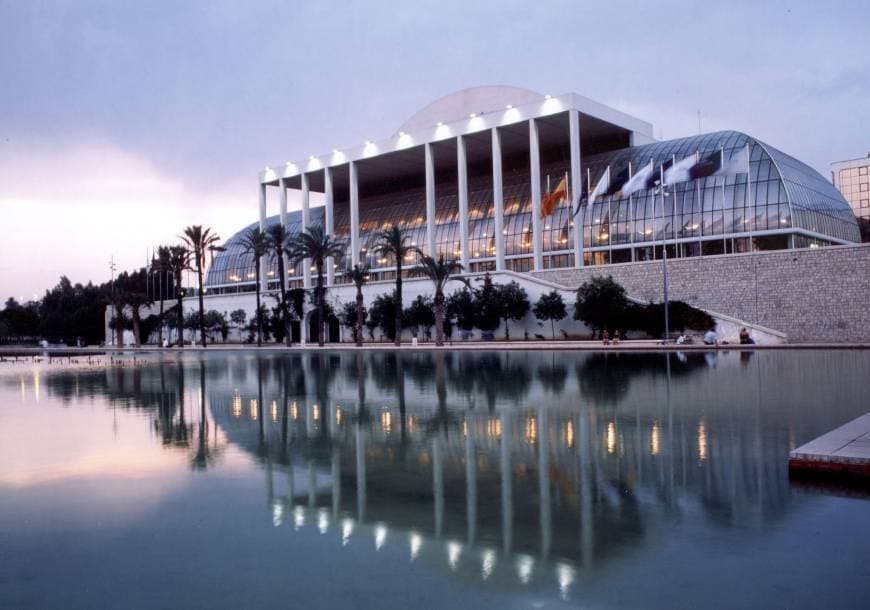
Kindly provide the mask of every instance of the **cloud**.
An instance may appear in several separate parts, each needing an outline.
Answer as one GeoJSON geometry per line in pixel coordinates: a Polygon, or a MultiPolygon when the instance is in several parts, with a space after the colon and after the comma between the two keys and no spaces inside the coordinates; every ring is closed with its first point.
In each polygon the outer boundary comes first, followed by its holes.
{"type": "Polygon", "coordinates": [[[0,210],[4,223],[4,238],[0,244],[0,297],[36,294],[55,284],[60,275],[66,274],[74,281],[105,281],[109,276],[108,261],[112,256],[121,270],[136,267],[145,263],[147,249],[159,244],[175,242],[183,227],[189,224],[204,224],[213,227],[224,239],[257,217],[256,181],[230,180],[223,183],[204,184],[202,189],[192,188],[185,182],[185,176],[173,176],[159,170],[147,158],[118,146],[109,140],[95,138],[65,145],[18,147],[7,144],[0,149],[0,210]]]}

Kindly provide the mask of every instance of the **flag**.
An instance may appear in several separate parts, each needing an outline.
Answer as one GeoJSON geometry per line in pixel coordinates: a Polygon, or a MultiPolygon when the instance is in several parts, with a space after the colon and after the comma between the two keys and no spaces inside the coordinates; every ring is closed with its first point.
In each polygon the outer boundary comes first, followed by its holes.
{"type": "Polygon", "coordinates": [[[673,158],[670,158],[660,165],[660,172],[651,172],[645,184],[645,189],[652,189],[657,187],[661,184],[662,176],[673,164],[673,158]]]}
{"type": "Polygon", "coordinates": [[[621,172],[614,177],[610,178],[608,187],[604,193],[605,196],[620,195],[623,187],[629,180],[629,169],[627,165],[621,172]]]}
{"type": "Polygon", "coordinates": [[[717,175],[722,168],[722,160],[723,152],[721,149],[705,155],[691,168],[689,172],[691,179],[697,179],[717,175]]]}
{"type": "Polygon", "coordinates": [[[668,185],[689,181],[691,178],[691,170],[697,163],[697,155],[693,155],[686,157],[679,162],[675,163],[664,172],[664,182],[668,185]]]}
{"type": "Polygon", "coordinates": [[[740,152],[733,156],[727,161],[724,160],[724,150],[722,155],[723,157],[721,168],[717,173],[719,175],[745,173],[749,174],[749,160],[750,162],[749,148],[748,143],[740,152]]]}
{"type": "Polygon", "coordinates": [[[589,195],[588,205],[594,205],[595,199],[605,194],[609,187],[610,181],[610,167],[609,165],[597,183],[595,187],[589,195]]]}
{"type": "Polygon", "coordinates": [[[697,179],[710,176],[729,175],[749,172],[749,151],[747,145],[738,153],[726,161],[724,158],[724,150],[722,149],[709,153],[702,157],[689,171],[690,179],[697,179]]]}
{"type": "Polygon", "coordinates": [[[651,159],[650,162],[631,177],[622,187],[622,196],[629,196],[636,192],[645,188],[645,185],[653,173],[653,164],[651,159]]]}
{"type": "Polygon", "coordinates": [[[547,194],[542,201],[541,206],[541,211],[540,216],[542,219],[553,214],[558,203],[565,198],[567,187],[565,178],[563,177],[558,184],[553,192],[547,194]]]}

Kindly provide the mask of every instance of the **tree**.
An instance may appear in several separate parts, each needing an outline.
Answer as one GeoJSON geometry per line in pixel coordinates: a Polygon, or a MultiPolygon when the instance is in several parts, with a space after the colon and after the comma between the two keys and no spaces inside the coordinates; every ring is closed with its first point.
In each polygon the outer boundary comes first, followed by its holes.
{"type": "Polygon", "coordinates": [[[387,293],[378,296],[373,300],[369,309],[369,320],[366,325],[372,330],[379,327],[389,340],[393,340],[396,327],[394,323],[396,314],[395,315],[396,303],[394,294],[387,293]]]}
{"type": "Polygon", "coordinates": [[[486,273],[482,281],[482,285],[474,290],[474,298],[475,320],[474,325],[482,331],[490,333],[498,328],[501,317],[500,302],[497,291],[488,272],[486,273]]]}
{"type": "MultiPolygon", "coordinates": [[[[668,313],[670,330],[681,332],[687,329],[698,331],[705,331],[715,326],[715,321],[707,312],[693,307],[682,301],[669,301],[668,313]]],[[[626,322],[626,328],[636,328],[642,330],[652,337],[662,337],[664,333],[664,303],[649,303],[645,305],[632,305],[627,309],[626,322]]]]}
{"type": "Polygon", "coordinates": [[[358,347],[362,347],[362,329],[365,319],[364,300],[362,292],[363,285],[368,281],[370,267],[366,264],[358,264],[348,271],[348,275],[356,287],[356,293],[355,306],[357,314],[356,317],[356,324],[353,331],[356,344],[358,347]]]}
{"type": "Polygon", "coordinates": [[[256,302],[257,338],[257,346],[261,348],[263,337],[263,307],[261,303],[261,290],[260,273],[261,259],[268,251],[267,235],[257,227],[250,227],[245,232],[240,239],[240,243],[244,251],[252,255],[254,259],[254,267],[256,302]]]}
{"type": "Polygon", "coordinates": [[[451,322],[456,319],[456,324],[462,331],[470,331],[474,328],[475,322],[475,308],[474,299],[470,289],[467,284],[463,289],[458,290],[451,295],[447,300],[447,320],[451,322]]]}
{"type": "Polygon", "coordinates": [[[505,326],[505,339],[510,341],[509,328],[509,321],[513,320],[518,321],[523,319],[530,309],[530,303],[526,292],[516,281],[512,281],[506,284],[498,284],[495,286],[498,305],[499,315],[505,326]]]}
{"type": "Polygon", "coordinates": [[[40,316],[36,303],[31,303],[24,305],[19,303],[12,297],[8,297],[3,310],[0,314],[0,318],[6,327],[5,334],[1,337],[9,341],[22,341],[36,339],[40,322],[40,316]]]}
{"type": "Polygon", "coordinates": [[[245,309],[237,309],[230,312],[230,321],[233,326],[240,330],[244,327],[247,320],[247,315],[245,309]]]}
{"type": "Polygon", "coordinates": [[[182,280],[183,272],[191,268],[190,250],[180,245],[175,245],[169,247],[169,253],[168,266],[173,276],[176,290],[177,324],[178,344],[183,347],[184,343],[183,335],[184,321],[182,280]]]}
{"type": "Polygon", "coordinates": [[[152,267],[161,276],[161,289],[159,309],[158,345],[163,346],[164,307],[164,301],[162,291],[162,280],[163,274],[171,274],[172,270],[170,266],[170,246],[158,246],[156,254],[152,262],[152,267]]]}
{"type": "MultiPolygon", "coordinates": [[[[143,269],[130,273],[124,272],[115,279],[115,289],[118,300],[122,305],[130,308],[131,317],[135,346],[140,347],[142,342],[141,323],[141,308],[150,305],[153,301],[148,294],[147,287],[147,272],[143,269]]],[[[148,338],[146,334],[145,341],[148,338]]]]}
{"type": "Polygon", "coordinates": [[[205,314],[204,320],[206,330],[209,334],[216,333],[220,334],[224,343],[226,342],[229,330],[229,326],[224,314],[216,310],[208,310],[205,314]]]}
{"type": "Polygon", "coordinates": [[[220,249],[217,245],[220,239],[210,228],[204,228],[200,225],[192,225],[185,228],[182,237],[192,254],[194,268],[197,274],[198,288],[199,322],[201,341],[202,347],[206,348],[206,331],[204,322],[203,275],[205,264],[205,252],[220,249]]]}
{"type": "Polygon", "coordinates": [[[420,251],[409,243],[410,236],[395,223],[389,228],[374,235],[374,242],[372,249],[376,254],[385,257],[394,257],[396,264],[395,321],[394,341],[397,347],[401,342],[402,320],[402,267],[404,259],[408,256],[420,251]]]}
{"type": "Polygon", "coordinates": [[[435,289],[434,302],[434,323],[436,331],[436,346],[442,346],[444,341],[445,303],[444,288],[451,279],[456,279],[465,283],[467,289],[467,281],[452,276],[463,271],[463,266],[455,260],[445,261],[443,255],[436,261],[433,257],[423,254],[422,261],[422,273],[432,281],[435,289]]]}
{"type": "Polygon", "coordinates": [[[552,338],[555,339],[555,329],[554,327],[555,321],[560,321],[566,317],[567,313],[565,304],[560,293],[553,289],[550,293],[543,294],[535,304],[533,309],[533,313],[538,319],[551,322],[551,328],[552,338]]]}
{"type": "Polygon", "coordinates": [[[62,342],[75,345],[78,338],[82,338],[88,344],[100,343],[104,339],[105,325],[105,310],[109,284],[98,286],[89,283],[85,285],[79,283],[73,284],[67,277],[61,277],[57,285],[47,291],[39,302],[32,302],[7,310],[7,314],[13,318],[19,317],[18,324],[9,319],[11,330],[20,326],[20,322],[30,319],[33,325],[29,331],[21,334],[32,339],[39,335],[53,342],[62,342]]]}
{"type": "Polygon", "coordinates": [[[328,258],[335,258],[339,259],[345,254],[346,246],[344,240],[338,240],[327,234],[322,226],[309,226],[299,234],[291,236],[287,241],[286,245],[288,256],[294,265],[308,259],[314,264],[317,274],[317,280],[315,290],[315,302],[317,309],[318,344],[321,348],[324,344],[324,336],[323,325],[325,318],[324,279],[324,266],[328,258]]]}
{"type": "Polygon", "coordinates": [[[418,295],[405,310],[403,316],[407,323],[413,330],[413,335],[418,336],[421,327],[425,330],[428,335],[430,328],[435,324],[435,317],[432,299],[418,295]]]}
{"type": "Polygon", "coordinates": [[[267,242],[271,257],[277,261],[277,265],[279,278],[280,311],[281,319],[284,324],[287,344],[290,347],[292,340],[290,329],[290,313],[287,301],[287,296],[285,266],[284,261],[289,258],[289,253],[287,249],[287,243],[290,236],[285,225],[279,223],[270,225],[266,230],[267,242]]]}
{"type": "Polygon", "coordinates": [[[625,319],[625,314],[628,307],[628,301],[623,287],[613,280],[612,276],[603,277],[595,276],[589,282],[585,282],[577,289],[577,299],[574,310],[574,319],[582,321],[594,331],[602,331],[607,328],[622,323],[625,319]]]}
{"type": "Polygon", "coordinates": [[[366,312],[364,307],[362,310],[362,324],[360,318],[359,303],[349,301],[343,304],[339,317],[341,324],[351,330],[355,342],[357,346],[361,346],[362,342],[361,333],[362,335],[362,327],[365,322],[366,312]]]}

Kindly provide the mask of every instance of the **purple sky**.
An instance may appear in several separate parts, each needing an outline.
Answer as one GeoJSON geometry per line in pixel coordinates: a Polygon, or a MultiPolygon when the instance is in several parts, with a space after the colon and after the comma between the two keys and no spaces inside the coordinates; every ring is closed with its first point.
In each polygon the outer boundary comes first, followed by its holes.
{"type": "Polygon", "coordinates": [[[612,2],[399,2],[92,2],[85,0],[58,2],[0,0],[0,279],[0,297],[40,294],[65,273],[74,281],[107,280],[110,255],[122,269],[143,264],[148,247],[173,240],[187,223],[210,224],[225,238],[257,217],[256,178],[261,167],[387,136],[420,107],[451,91],[482,84],[508,84],[556,94],[574,91],[653,122],[656,137],[671,138],[698,132],[697,111],[701,110],[703,131],[730,128],[745,131],[803,160],[828,176],[830,161],[865,156],[870,148],[870,4],[864,1],[735,3],[683,2],[628,3],[612,2]]]}

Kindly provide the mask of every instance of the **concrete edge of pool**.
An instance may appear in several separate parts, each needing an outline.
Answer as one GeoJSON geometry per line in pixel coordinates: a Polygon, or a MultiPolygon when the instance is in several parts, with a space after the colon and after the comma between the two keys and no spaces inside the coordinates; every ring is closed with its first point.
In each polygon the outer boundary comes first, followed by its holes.
{"type": "Polygon", "coordinates": [[[398,349],[404,351],[442,351],[446,350],[491,351],[587,351],[610,352],[670,352],[707,351],[824,350],[870,350],[870,343],[790,343],[761,345],[723,344],[719,345],[691,344],[678,345],[674,344],[663,345],[656,341],[624,341],[618,344],[605,346],[599,341],[532,341],[454,342],[438,347],[431,343],[403,343],[399,348],[391,343],[366,343],[360,348],[351,343],[328,344],[323,347],[313,344],[287,346],[271,344],[260,347],[250,344],[226,344],[214,343],[205,348],[197,345],[163,348],[151,345],[139,347],[90,346],[85,348],[67,347],[0,347],[0,357],[20,357],[43,356],[60,357],[96,355],[109,352],[148,353],[178,353],[202,351],[251,351],[276,352],[299,351],[390,351],[398,349]]]}
{"type": "Polygon", "coordinates": [[[862,477],[870,477],[870,412],[859,417],[791,451],[789,455],[789,469],[796,472],[841,475],[854,475],[862,477]]]}

